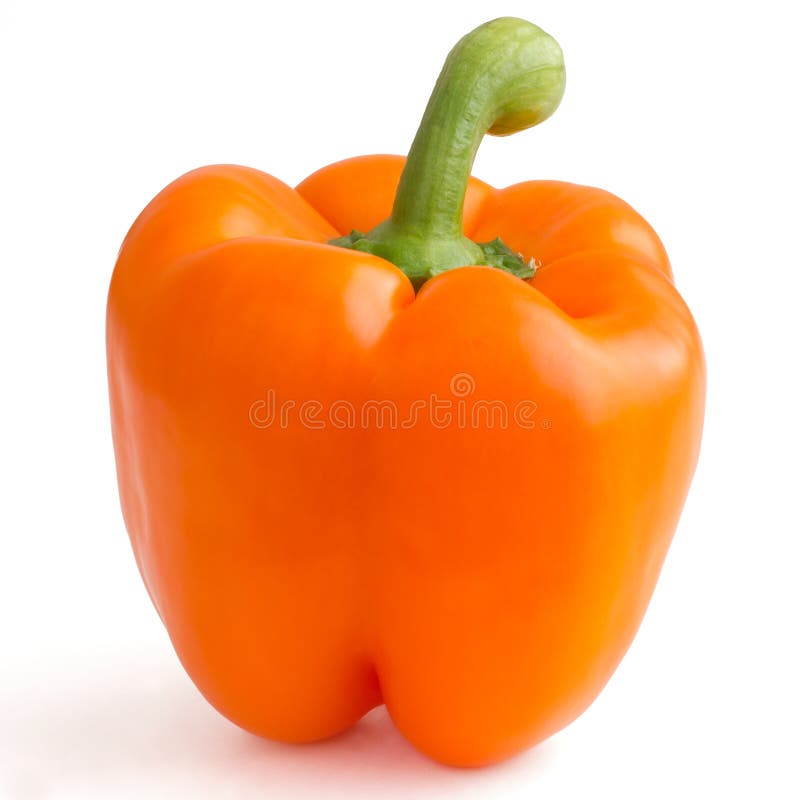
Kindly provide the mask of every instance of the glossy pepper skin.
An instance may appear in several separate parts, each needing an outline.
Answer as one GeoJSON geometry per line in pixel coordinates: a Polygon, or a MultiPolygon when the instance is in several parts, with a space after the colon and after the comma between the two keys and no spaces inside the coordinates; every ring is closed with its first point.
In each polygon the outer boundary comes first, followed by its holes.
{"type": "Polygon", "coordinates": [[[123,513],[141,574],[184,667],[207,699],[224,715],[254,734],[295,743],[323,739],[351,726],[370,709],[384,702],[401,732],[424,753],[451,765],[482,765],[507,757],[555,733],[581,713],[604,686],[630,644],[648,604],[689,487],[698,454],[704,406],[704,362],[698,329],[674,285],[665,250],[651,227],[630,206],[603,190],[554,181],[527,181],[500,191],[469,177],[461,225],[471,241],[501,239],[510,250],[542,264],[528,280],[492,266],[458,266],[427,278],[416,293],[409,276],[384,257],[326,243],[353,231],[372,231],[391,215],[405,158],[371,155],[334,164],[311,175],[294,190],[263,172],[238,166],[211,166],[188,173],[163,190],[138,217],[121,249],[108,296],[107,343],[113,433],[123,513]],[[335,425],[333,406],[362,410],[378,400],[398,410],[398,422],[335,425]],[[511,410],[528,401],[528,424],[471,424],[480,400],[511,410]],[[433,396],[450,401],[454,417],[444,426],[425,414],[403,427],[409,408],[433,396]],[[294,401],[284,420],[269,420],[268,392],[278,405],[294,401]],[[471,422],[457,421],[460,406],[471,422]]]}

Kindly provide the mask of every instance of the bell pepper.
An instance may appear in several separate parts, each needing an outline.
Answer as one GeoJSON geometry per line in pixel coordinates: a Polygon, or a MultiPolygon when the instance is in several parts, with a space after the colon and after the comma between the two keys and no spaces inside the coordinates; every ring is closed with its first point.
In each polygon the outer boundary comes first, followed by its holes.
{"type": "Polygon", "coordinates": [[[503,759],[553,734],[581,714],[599,693],[629,646],[648,605],[698,460],[706,368],[694,320],[674,285],[669,261],[657,234],[633,208],[606,191],[557,181],[525,181],[499,191],[469,175],[483,134],[507,135],[544,121],[561,102],[565,75],[560,46],[540,28],[518,19],[501,17],[463,37],[446,60],[407,158],[382,155],[350,159],[321,169],[293,189],[272,176],[243,166],[210,166],[185,174],[156,196],[134,223],[119,253],[107,301],[107,346],[112,426],[122,510],[139,570],[182,664],[204,696],[224,715],[252,733],[287,742],[309,742],[341,732],[381,703],[411,743],[437,761],[477,766],[503,759]]]}

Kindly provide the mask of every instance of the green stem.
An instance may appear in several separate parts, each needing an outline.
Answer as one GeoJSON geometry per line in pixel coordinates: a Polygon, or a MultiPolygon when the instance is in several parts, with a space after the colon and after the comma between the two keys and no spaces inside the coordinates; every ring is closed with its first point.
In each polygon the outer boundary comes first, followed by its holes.
{"type": "Polygon", "coordinates": [[[332,244],[373,253],[397,264],[417,286],[441,271],[472,264],[488,264],[528,278],[532,273],[530,267],[498,240],[480,245],[462,235],[464,198],[475,156],[484,134],[507,135],[540,123],[554,112],[563,94],[565,78],[561,49],[554,39],[536,26],[521,19],[506,17],[487,22],[462,38],[449,54],[432,93],[401,176],[391,216],[366,235],[354,231],[349,236],[333,240],[332,244]]]}

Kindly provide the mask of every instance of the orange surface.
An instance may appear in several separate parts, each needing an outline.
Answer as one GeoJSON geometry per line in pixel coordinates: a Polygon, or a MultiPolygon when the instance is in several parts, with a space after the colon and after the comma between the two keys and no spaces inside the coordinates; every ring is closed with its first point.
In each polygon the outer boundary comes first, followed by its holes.
{"type": "Polygon", "coordinates": [[[232,165],[191,171],[161,192],[138,218],[122,246],[109,293],[107,339],[113,431],[123,512],[141,574],[185,669],[209,701],[230,719],[256,734],[291,742],[311,741],[341,732],[382,701],[408,740],[434,758],[455,765],[478,765],[502,759],[554,733],[580,714],[600,691],[630,644],[650,598],[685,498],[698,454],[703,412],[705,373],[700,340],[690,313],[674,287],[666,255],[654,231],[627,204],[600,190],[554,182],[528,182],[499,191],[473,180],[467,195],[465,233],[479,242],[496,237],[543,265],[528,283],[486,266],[455,269],[430,280],[416,297],[406,276],[382,258],[325,245],[326,240],[355,228],[365,232],[389,214],[403,158],[377,155],[341,162],[312,175],[295,191],[265,173],[232,165]],[[441,425],[423,415],[413,424],[314,426],[298,417],[302,402],[314,401],[322,419],[338,403],[358,411],[371,401],[391,401],[399,416],[431,395],[460,402],[471,422],[441,425]],[[509,410],[528,400],[535,426],[471,424],[475,401],[494,401],[509,410]],[[264,424],[269,391],[280,405],[295,401],[284,423],[264,424]]]}

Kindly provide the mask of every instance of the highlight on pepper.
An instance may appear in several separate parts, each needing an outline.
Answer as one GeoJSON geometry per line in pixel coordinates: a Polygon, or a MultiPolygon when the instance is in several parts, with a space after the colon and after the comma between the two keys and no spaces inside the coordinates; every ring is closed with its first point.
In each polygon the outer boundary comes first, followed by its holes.
{"type": "Polygon", "coordinates": [[[579,716],[601,691],[630,645],[646,610],[680,515],[698,457],[704,412],[705,364],[698,328],[675,286],[667,254],[655,231],[631,206],[602,189],[520,175],[518,184],[499,190],[470,175],[482,136],[511,134],[545,121],[560,104],[566,82],[561,50],[553,37],[522,19],[500,18],[480,26],[460,40],[447,57],[407,157],[378,155],[351,158],[315,171],[294,189],[254,168],[224,164],[192,170],[163,189],[139,215],[125,238],[111,279],[107,310],[107,354],[112,427],[122,511],[140,574],[183,666],[210,704],[253,734],[286,742],[309,742],[336,735],[382,703],[408,741],[446,765],[477,766],[502,760],[547,738],[579,716]]]}

